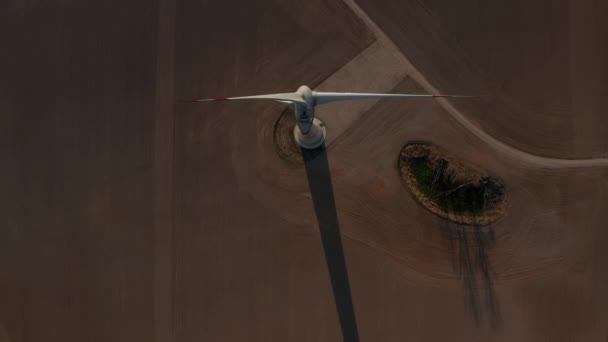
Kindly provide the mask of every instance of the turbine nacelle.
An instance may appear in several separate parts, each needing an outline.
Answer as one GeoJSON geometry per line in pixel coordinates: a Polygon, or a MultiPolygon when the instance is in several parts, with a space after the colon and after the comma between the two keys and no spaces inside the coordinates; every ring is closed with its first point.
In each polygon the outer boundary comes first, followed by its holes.
{"type": "Polygon", "coordinates": [[[301,103],[297,102],[294,103],[294,108],[296,123],[301,132],[301,133],[305,135],[309,133],[314,121],[314,117],[315,97],[313,92],[307,85],[302,85],[296,90],[296,94],[300,95],[305,103],[301,103]]]}
{"type": "Polygon", "coordinates": [[[305,104],[296,103],[294,109],[296,121],[297,126],[304,135],[308,134],[312,126],[314,119],[314,107],[309,107],[305,104]]]}
{"type": "Polygon", "coordinates": [[[296,93],[301,95],[303,100],[305,101],[308,107],[314,107],[316,101],[314,92],[307,86],[305,85],[301,85],[296,91],[296,93]]]}

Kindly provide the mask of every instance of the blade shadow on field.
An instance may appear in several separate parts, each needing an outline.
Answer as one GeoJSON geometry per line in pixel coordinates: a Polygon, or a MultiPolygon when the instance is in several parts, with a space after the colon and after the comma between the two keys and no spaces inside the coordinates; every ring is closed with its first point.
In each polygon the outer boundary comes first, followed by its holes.
{"type": "Polygon", "coordinates": [[[305,167],[314,208],[318,223],[326,261],[332,286],[333,294],[339,318],[344,342],[359,342],[358,332],[346,264],[340,232],[327,154],[325,145],[314,150],[301,149],[305,167]]]}

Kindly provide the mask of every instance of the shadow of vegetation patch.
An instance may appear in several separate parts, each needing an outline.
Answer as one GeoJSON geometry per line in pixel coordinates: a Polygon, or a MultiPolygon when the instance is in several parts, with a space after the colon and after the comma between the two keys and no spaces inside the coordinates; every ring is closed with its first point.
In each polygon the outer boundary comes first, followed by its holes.
{"type": "Polygon", "coordinates": [[[451,158],[442,150],[433,144],[426,142],[412,142],[405,145],[399,154],[398,167],[402,179],[417,202],[435,215],[459,224],[470,225],[487,225],[495,221],[503,215],[506,208],[506,198],[504,185],[499,181],[474,167],[466,165],[451,158]]]}

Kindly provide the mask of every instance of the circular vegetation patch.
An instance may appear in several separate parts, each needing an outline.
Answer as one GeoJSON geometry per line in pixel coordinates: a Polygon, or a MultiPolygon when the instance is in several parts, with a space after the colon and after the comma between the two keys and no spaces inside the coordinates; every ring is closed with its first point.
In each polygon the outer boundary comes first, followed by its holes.
{"type": "Polygon", "coordinates": [[[442,150],[433,144],[424,142],[407,143],[400,152],[398,163],[398,168],[402,179],[417,202],[432,213],[443,218],[460,224],[471,225],[487,225],[494,222],[503,215],[506,209],[506,198],[504,186],[498,180],[471,166],[465,165],[451,158],[442,150]]]}

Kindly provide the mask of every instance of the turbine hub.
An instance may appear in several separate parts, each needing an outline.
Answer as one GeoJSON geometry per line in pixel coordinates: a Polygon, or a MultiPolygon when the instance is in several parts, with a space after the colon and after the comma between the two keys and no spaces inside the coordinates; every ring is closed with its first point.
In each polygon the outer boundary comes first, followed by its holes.
{"type": "Polygon", "coordinates": [[[296,92],[300,94],[306,102],[308,107],[310,108],[314,107],[314,98],[312,90],[307,86],[303,85],[298,88],[296,92]]]}

